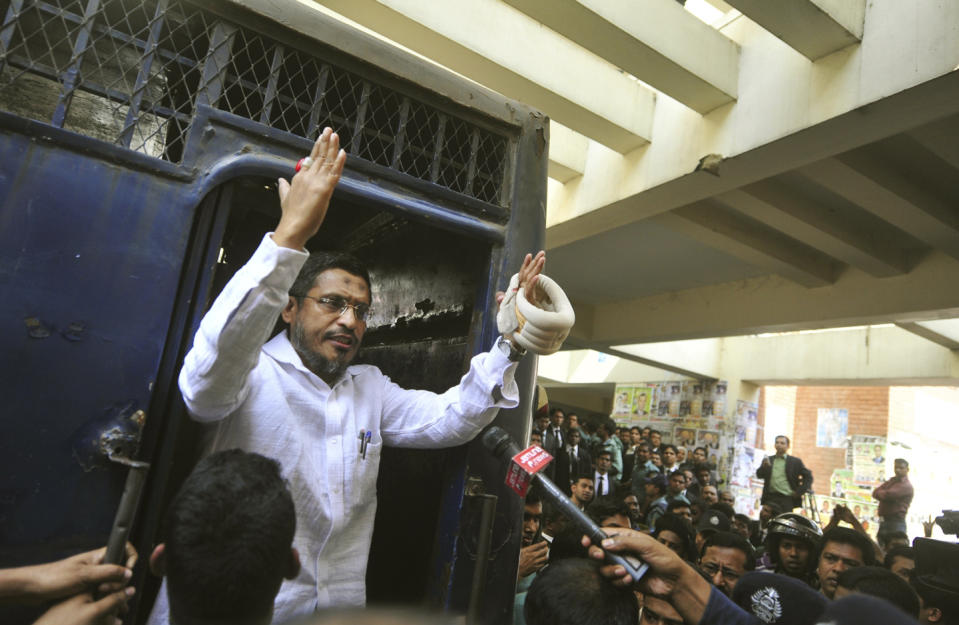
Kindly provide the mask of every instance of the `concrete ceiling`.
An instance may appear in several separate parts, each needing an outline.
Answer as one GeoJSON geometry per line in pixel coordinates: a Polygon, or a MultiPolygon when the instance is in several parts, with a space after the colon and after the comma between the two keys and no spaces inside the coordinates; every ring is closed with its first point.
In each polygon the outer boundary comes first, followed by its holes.
{"type": "Polygon", "coordinates": [[[485,86],[543,110],[552,120],[547,272],[566,288],[578,312],[573,344],[603,350],[615,345],[874,323],[898,323],[902,328],[936,333],[918,322],[959,316],[959,210],[959,3],[887,0],[690,0],[684,6],[674,0],[450,0],[438,4],[407,0],[317,0],[321,6],[485,86]]]}

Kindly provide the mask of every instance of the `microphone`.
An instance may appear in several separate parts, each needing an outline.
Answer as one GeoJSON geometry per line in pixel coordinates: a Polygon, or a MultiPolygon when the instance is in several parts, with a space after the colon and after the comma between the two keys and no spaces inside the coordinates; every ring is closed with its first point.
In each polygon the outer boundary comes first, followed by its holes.
{"type": "MultiPolygon", "coordinates": [[[[540,486],[546,499],[559,509],[566,518],[587,535],[594,544],[601,547],[601,541],[609,536],[585,514],[573,504],[569,497],[550,480],[539,472],[531,477],[540,486]]],[[[481,436],[482,443],[494,456],[508,462],[522,451],[518,445],[505,430],[497,426],[491,426],[481,436]]],[[[634,557],[611,553],[604,550],[606,562],[621,565],[636,583],[642,578],[649,568],[647,564],[634,557]]]]}

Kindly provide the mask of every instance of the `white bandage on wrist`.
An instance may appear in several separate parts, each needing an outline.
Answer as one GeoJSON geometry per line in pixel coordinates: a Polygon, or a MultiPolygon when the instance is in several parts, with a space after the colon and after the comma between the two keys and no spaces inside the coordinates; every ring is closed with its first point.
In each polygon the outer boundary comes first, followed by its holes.
{"type": "Polygon", "coordinates": [[[549,355],[559,350],[575,322],[575,313],[566,295],[556,282],[541,273],[537,279],[538,288],[543,295],[541,305],[535,306],[527,300],[524,289],[518,287],[519,278],[517,273],[512,278],[497,315],[497,323],[499,332],[523,348],[538,355],[549,355]]]}

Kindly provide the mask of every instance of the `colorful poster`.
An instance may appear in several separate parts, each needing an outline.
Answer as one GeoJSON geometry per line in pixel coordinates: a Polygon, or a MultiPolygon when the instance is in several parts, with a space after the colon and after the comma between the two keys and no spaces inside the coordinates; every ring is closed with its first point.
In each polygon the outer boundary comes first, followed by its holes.
{"type": "Polygon", "coordinates": [[[886,480],[886,442],[884,438],[874,437],[869,438],[856,436],[851,442],[852,454],[852,460],[853,486],[861,489],[870,491],[886,480]]]}
{"type": "Polygon", "coordinates": [[[819,408],[817,412],[817,447],[834,448],[845,448],[848,431],[848,413],[847,409],[819,408]]]}
{"type": "Polygon", "coordinates": [[[830,481],[831,492],[831,496],[838,499],[845,499],[847,494],[853,490],[853,470],[847,468],[837,469],[833,470],[830,481]]]}
{"type": "Polygon", "coordinates": [[[631,408],[631,415],[637,418],[645,418],[649,416],[651,406],[653,400],[654,388],[647,386],[633,388],[633,396],[631,408]]]}
{"type": "Polygon", "coordinates": [[[735,456],[731,471],[730,480],[731,484],[743,487],[749,487],[758,465],[762,460],[762,454],[758,455],[758,463],[756,460],[757,456],[756,449],[747,446],[739,449],[735,456]]]}
{"type": "Polygon", "coordinates": [[[696,445],[696,430],[693,428],[677,426],[674,430],[673,439],[675,445],[682,446],[688,448],[694,448],[696,445]]]}
{"type": "Polygon", "coordinates": [[[696,433],[696,445],[706,447],[709,453],[715,450],[718,450],[720,446],[720,432],[717,430],[698,429],[696,433]]]}
{"type": "Polygon", "coordinates": [[[633,396],[633,386],[621,386],[617,385],[614,394],[612,417],[629,417],[631,408],[633,396]]]}

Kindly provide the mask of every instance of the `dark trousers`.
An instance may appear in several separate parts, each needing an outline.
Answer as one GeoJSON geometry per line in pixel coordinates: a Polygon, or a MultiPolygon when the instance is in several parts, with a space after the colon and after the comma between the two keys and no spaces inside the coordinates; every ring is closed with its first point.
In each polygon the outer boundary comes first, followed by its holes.
{"type": "Polygon", "coordinates": [[[782,513],[791,512],[796,506],[793,497],[790,495],[786,495],[779,493],[769,492],[766,497],[763,503],[771,503],[778,506],[782,513]]]}

